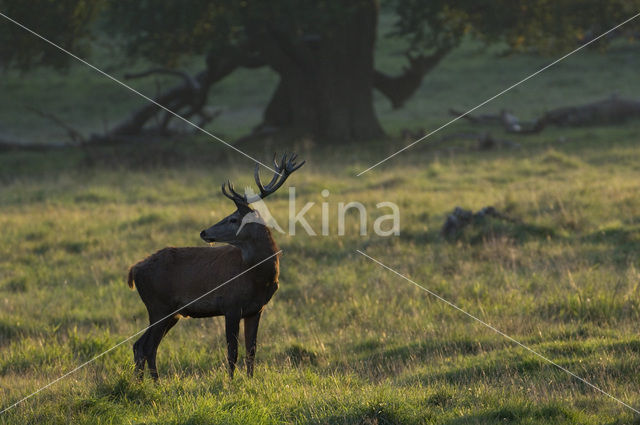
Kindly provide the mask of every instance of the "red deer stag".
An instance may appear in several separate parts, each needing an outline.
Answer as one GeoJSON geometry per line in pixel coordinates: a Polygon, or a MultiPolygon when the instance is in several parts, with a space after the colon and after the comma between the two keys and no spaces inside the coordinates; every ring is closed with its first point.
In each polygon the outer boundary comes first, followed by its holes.
{"type": "Polygon", "coordinates": [[[165,248],[131,267],[129,272],[128,283],[131,288],[135,286],[148,311],[150,326],[133,346],[135,366],[138,376],[142,378],[146,361],[153,379],[158,379],[156,363],[157,349],[163,337],[178,321],[180,317],[203,317],[224,316],[226,333],[229,374],[233,378],[238,352],[239,321],[244,318],[247,375],[252,376],[257,334],[261,312],[278,288],[279,262],[279,250],[269,230],[256,211],[248,205],[252,202],[263,199],[277,190],[293,172],[300,168],[304,163],[296,164],[296,154],[288,158],[285,154],[279,163],[274,159],[276,171],[271,181],[264,187],[260,181],[258,165],[255,170],[255,181],[260,192],[258,196],[251,199],[237,193],[230,182],[222,185],[222,193],[236,204],[237,210],[211,227],[201,232],[200,237],[207,242],[225,242],[229,245],[214,247],[165,248]]]}

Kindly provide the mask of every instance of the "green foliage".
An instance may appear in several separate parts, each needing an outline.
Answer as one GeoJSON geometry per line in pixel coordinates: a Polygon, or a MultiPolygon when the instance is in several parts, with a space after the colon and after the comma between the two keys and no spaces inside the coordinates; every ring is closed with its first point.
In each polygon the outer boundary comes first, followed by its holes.
{"type": "MultiPolygon", "coordinates": [[[[303,43],[312,43],[316,37],[330,37],[347,20],[345,16],[366,13],[368,0],[347,3],[335,0],[299,1],[282,0],[267,3],[194,0],[187,4],[173,0],[146,1],[78,0],[24,2],[17,0],[1,0],[0,9],[10,17],[83,57],[98,35],[105,31],[112,36],[108,44],[121,44],[132,58],[145,58],[154,62],[175,67],[182,58],[205,54],[213,61],[247,53],[242,50],[261,49],[260,36],[274,35],[292,46],[303,43]]],[[[619,0],[604,2],[598,0],[528,1],[466,1],[453,3],[442,1],[391,0],[383,3],[383,9],[395,13],[394,29],[384,34],[405,39],[408,53],[417,54],[441,49],[448,50],[457,46],[468,32],[488,42],[504,41],[514,50],[533,48],[548,53],[573,48],[578,40],[591,38],[630,17],[638,10],[638,1],[619,0]]],[[[5,22],[0,28],[0,58],[4,67],[14,65],[22,69],[44,64],[62,67],[68,65],[68,57],[15,25],[5,22]]]]}
{"type": "MultiPolygon", "coordinates": [[[[613,1],[587,0],[533,1],[527,0],[515,1],[511,0],[463,1],[454,2],[437,1],[396,0],[389,3],[399,17],[395,24],[395,31],[391,34],[407,38],[410,44],[410,49],[419,52],[425,49],[444,48],[457,46],[464,34],[470,34],[489,43],[504,42],[514,51],[531,50],[549,54],[570,50],[630,18],[638,12],[640,5],[638,1],[617,0],[613,1]]],[[[620,30],[632,37],[637,31],[638,23],[632,23],[620,30]]],[[[606,39],[598,45],[605,46],[608,40],[606,39]]]]}
{"type": "Polygon", "coordinates": [[[217,56],[225,56],[229,54],[226,50],[243,39],[243,32],[238,21],[238,2],[225,1],[215,2],[202,0],[192,1],[187,5],[183,2],[170,0],[164,1],[130,1],[111,1],[105,17],[103,28],[109,33],[119,37],[130,57],[143,57],[159,63],[175,66],[180,58],[211,52],[217,56]]]}
{"type": "MultiPolygon", "coordinates": [[[[0,7],[10,17],[81,56],[87,53],[87,40],[105,32],[111,36],[109,42],[100,36],[102,43],[122,46],[131,58],[146,58],[153,62],[175,67],[181,59],[195,55],[208,54],[213,61],[246,54],[243,50],[259,48],[261,43],[254,36],[267,32],[278,33],[278,37],[287,37],[295,44],[303,43],[305,37],[329,36],[345,15],[358,13],[367,0],[346,4],[334,0],[293,2],[287,0],[265,3],[226,1],[213,2],[201,0],[186,3],[172,0],[154,1],[66,0],[62,2],[43,0],[36,4],[12,0],[2,0],[0,7]]],[[[42,64],[61,66],[68,64],[68,58],[25,31],[7,22],[0,34],[3,45],[0,55],[5,67],[14,63],[23,69],[42,64]],[[15,49],[16,42],[22,49],[15,49]]]]}
{"type": "MultiPolygon", "coordinates": [[[[96,17],[105,0],[40,0],[34,1],[0,0],[0,11],[8,17],[33,30],[49,40],[81,56],[88,51],[90,42],[86,39],[90,36],[91,24],[96,17]]],[[[61,69],[68,65],[69,58],[63,54],[59,50],[2,17],[0,25],[0,67],[7,68],[12,65],[24,70],[40,65],[50,65],[61,69]]]]}
{"type": "MultiPolygon", "coordinates": [[[[493,1],[473,2],[480,13],[470,14],[470,20],[474,31],[487,40],[505,40],[513,50],[523,50],[534,48],[538,51],[549,54],[574,49],[578,44],[592,39],[635,15],[640,7],[640,2],[624,0],[607,1],[593,0],[561,0],[552,1],[542,0],[536,2],[503,0],[505,1],[493,1]]],[[[619,31],[631,35],[637,31],[638,25],[635,21],[619,31]]],[[[600,48],[604,48],[611,37],[599,43],[600,48]]]]}
{"type": "Polygon", "coordinates": [[[394,12],[398,17],[394,24],[394,29],[389,35],[408,39],[409,51],[413,53],[421,53],[441,49],[448,50],[458,45],[469,26],[469,14],[467,10],[470,4],[462,3],[452,7],[451,2],[443,1],[396,0],[388,3],[393,5],[394,12]]]}

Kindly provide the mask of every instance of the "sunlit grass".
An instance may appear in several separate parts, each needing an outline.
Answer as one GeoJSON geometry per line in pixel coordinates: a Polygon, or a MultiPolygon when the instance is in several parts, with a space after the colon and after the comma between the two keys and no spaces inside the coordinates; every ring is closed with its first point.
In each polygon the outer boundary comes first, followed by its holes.
{"type": "MultiPolygon", "coordinates": [[[[310,237],[299,227],[297,236],[275,235],[284,252],[280,290],[266,310],[259,337],[257,379],[228,381],[225,374],[222,319],[183,320],[162,344],[159,351],[160,385],[134,383],[129,342],[2,416],[1,422],[141,423],[388,423],[575,423],[630,422],[632,412],[355,253],[359,248],[633,406],[638,404],[640,298],[637,258],[640,236],[637,213],[640,209],[638,155],[633,125],[590,134],[587,130],[567,131],[575,141],[557,145],[535,137],[523,149],[486,152],[463,150],[447,156],[436,148],[417,150],[400,168],[391,164],[359,178],[351,170],[359,164],[340,159],[342,152],[309,152],[308,165],[291,178],[300,203],[317,202],[306,217],[319,234],[323,201],[329,203],[331,235],[310,237]],[[395,202],[401,207],[401,234],[398,238],[359,237],[356,216],[348,216],[345,237],[336,236],[338,202],[361,201],[367,208],[369,233],[382,200],[395,202]],[[488,222],[468,229],[453,242],[438,234],[445,216],[457,205],[475,210],[490,204],[518,220],[514,223],[488,222]],[[321,197],[323,187],[330,191],[330,197],[321,197]]],[[[251,165],[240,161],[210,167],[196,156],[186,156],[186,165],[84,167],[73,155],[50,155],[46,171],[27,175],[12,167],[18,154],[4,154],[0,222],[0,395],[6,406],[146,326],[146,312],[136,293],[125,287],[126,267],[163,246],[201,245],[198,232],[234,209],[218,192],[218,183],[229,176],[240,186],[251,184],[251,165]]],[[[278,221],[286,228],[287,196],[283,191],[268,204],[278,221]]],[[[35,166],[44,156],[31,153],[20,160],[35,166]]],[[[363,153],[359,162],[366,164],[376,152],[363,153]]],[[[214,159],[221,151],[203,146],[214,159]]]]}

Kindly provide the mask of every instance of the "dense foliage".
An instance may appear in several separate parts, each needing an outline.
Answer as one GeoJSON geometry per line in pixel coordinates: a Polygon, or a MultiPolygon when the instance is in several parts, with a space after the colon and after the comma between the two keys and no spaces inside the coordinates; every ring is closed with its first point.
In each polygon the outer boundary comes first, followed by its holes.
{"type": "MultiPolygon", "coordinates": [[[[198,55],[206,56],[204,71],[182,86],[157,99],[186,117],[201,113],[211,86],[238,68],[269,67],[281,77],[264,111],[263,123],[254,129],[254,133],[291,130],[293,135],[316,136],[326,141],[369,140],[384,135],[373,105],[373,89],[377,90],[389,99],[394,108],[400,108],[412,97],[426,75],[468,35],[493,43],[502,41],[512,50],[532,49],[547,53],[569,49],[632,15],[639,0],[602,2],[593,0],[569,1],[464,1],[453,4],[447,1],[391,0],[380,5],[374,0],[341,1],[335,0],[305,1],[280,0],[272,2],[216,1],[197,0],[186,3],[173,0],[142,1],[78,0],[24,2],[17,0],[0,0],[0,10],[55,42],[82,55],[93,42],[106,43],[125,51],[130,59],[141,59],[173,69],[182,67],[181,60],[198,55]],[[392,76],[376,69],[374,54],[380,6],[396,16],[394,30],[384,35],[401,39],[408,64],[400,75],[392,76]]],[[[71,59],[25,31],[7,22],[0,27],[0,58],[4,67],[15,66],[24,69],[43,64],[62,67],[71,59]]],[[[158,110],[149,110],[131,118],[111,132],[112,136],[139,134],[158,110]]]]}

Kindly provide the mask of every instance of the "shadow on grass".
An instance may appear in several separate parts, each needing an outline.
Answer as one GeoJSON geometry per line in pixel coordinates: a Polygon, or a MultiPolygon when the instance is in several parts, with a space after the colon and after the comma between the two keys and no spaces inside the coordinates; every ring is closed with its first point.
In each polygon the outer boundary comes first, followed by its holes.
{"type": "Polygon", "coordinates": [[[603,249],[593,251],[588,254],[590,261],[597,262],[603,261],[604,259],[617,265],[626,267],[631,259],[635,258],[640,250],[640,226],[637,225],[626,228],[621,227],[597,231],[583,236],[579,238],[579,242],[591,244],[595,247],[602,246],[603,249]]]}
{"type": "Polygon", "coordinates": [[[350,411],[322,418],[322,420],[308,422],[310,424],[337,424],[372,425],[403,424],[420,424],[425,423],[420,419],[408,418],[400,415],[392,409],[379,406],[381,407],[355,408],[350,411]]]}
{"type": "Polygon", "coordinates": [[[401,240],[420,244],[449,242],[450,243],[461,243],[473,246],[481,245],[488,240],[492,240],[506,238],[515,242],[522,244],[535,239],[542,240],[557,236],[556,231],[551,227],[525,223],[521,222],[510,222],[488,217],[483,219],[477,220],[449,237],[443,237],[439,228],[432,228],[428,230],[423,230],[405,231],[401,233],[401,240]]]}
{"type": "Polygon", "coordinates": [[[560,373],[553,366],[538,358],[530,357],[497,356],[490,359],[472,358],[462,360],[466,365],[440,372],[424,373],[405,380],[407,384],[417,381],[425,383],[439,382],[443,381],[455,385],[470,385],[479,381],[498,385],[502,382],[513,380],[517,376],[524,378],[532,376],[550,378],[555,377],[560,373]]]}
{"type": "Polygon", "coordinates": [[[575,294],[564,298],[545,303],[535,307],[533,314],[546,320],[560,321],[569,323],[570,322],[578,321],[582,323],[588,322],[600,325],[614,325],[619,322],[626,321],[636,321],[640,320],[640,305],[637,299],[631,298],[622,299],[614,294],[598,294],[585,298],[575,294]]]}
{"type": "Polygon", "coordinates": [[[307,366],[318,366],[319,356],[314,350],[305,347],[299,344],[293,344],[284,351],[284,357],[288,363],[296,367],[307,366]]]}
{"type": "Polygon", "coordinates": [[[498,423],[519,424],[543,423],[564,424],[575,424],[582,423],[577,414],[564,407],[557,405],[551,405],[535,407],[513,405],[511,406],[505,406],[478,413],[463,416],[443,422],[443,424],[451,425],[474,424],[494,424],[498,423]]]}
{"type": "Polygon", "coordinates": [[[433,339],[390,348],[381,351],[382,343],[374,340],[370,340],[354,344],[350,350],[363,358],[374,358],[378,356],[393,360],[424,359],[437,355],[470,354],[474,355],[497,349],[504,347],[504,343],[497,340],[493,341],[468,338],[460,338],[454,340],[450,338],[433,339]]]}
{"type": "Polygon", "coordinates": [[[471,245],[478,245],[483,243],[488,240],[495,239],[508,238],[519,243],[523,243],[533,239],[545,239],[556,236],[556,232],[552,227],[543,226],[521,222],[514,222],[506,221],[490,217],[486,217],[475,221],[452,238],[453,240],[465,242],[471,245]]]}
{"type": "Polygon", "coordinates": [[[125,370],[118,376],[110,380],[98,384],[93,395],[98,399],[105,398],[112,402],[132,402],[146,404],[150,404],[159,398],[161,394],[160,386],[148,380],[142,381],[138,381],[132,368],[125,370]]]}
{"type": "MultiPolygon", "coordinates": [[[[434,362],[440,362],[443,357],[455,357],[460,356],[473,358],[502,349],[504,345],[503,341],[497,340],[493,341],[469,339],[437,339],[413,343],[384,349],[383,345],[375,341],[367,341],[353,345],[349,350],[357,356],[355,372],[363,375],[365,379],[378,378],[385,379],[392,375],[397,374],[410,365],[427,365],[434,362]]],[[[430,375],[423,380],[441,379],[454,380],[455,375],[452,371],[451,376],[438,375],[440,376],[430,375]]],[[[469,371],[461,371],[459,378],[464,376],[469,371]]],[[[353,371],[352,365],[348,365],[349,371],[353,371]]],[[[416,380],[411,378],[412,383],[416,380]]]]}
{"type": "Polygon", "coordinates": [[[8,182],[18,178],[41,178],[76,170],[84,172],[99,169],[122,169],[141,170],[159,168],[195,168],[210,169],[215,164],[227,164],[235,153],[216,141],[186,135],[184,139],[162,139],[125,143],[102,144],[77,147],[68,147],[39,151],[20,150],[12,151],[0,151],[0,181],[8,182]]]}
{"type": "Polygon", "coordinates": [[[24,339],[30,336],[38,335],[37,331],[31,327],[28,327],[19,323],[11,322],[6,319],[0,318],[0,347],[2,347],[9,344],[10,342],[19,340],[24,339]]]}

